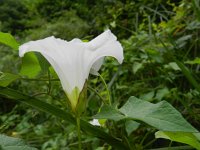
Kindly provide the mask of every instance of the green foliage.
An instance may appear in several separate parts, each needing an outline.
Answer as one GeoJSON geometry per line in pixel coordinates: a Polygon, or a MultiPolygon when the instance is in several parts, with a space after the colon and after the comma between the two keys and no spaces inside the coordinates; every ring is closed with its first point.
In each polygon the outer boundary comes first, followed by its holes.
{"type": "Polygon", "coordinates": [[[24,142],[24,141],[21,140],[16,138],[10,137],[0,134],[0,146],[1,150],[12,150],[10,149],[15,150],[20,150],[18,149],[25,150],[36,150],[38,149],[27,146],[24,142]]]}
{"type": "Polygon", "coordinates": [[[1,0],[0,3],[0,22],[0,30],[4,32],[11,32],[13,34],[19,33],[24,30],[25,30],[26,26],[25,23],[29,18],[28,11],[25,6],[21,3],[21,0],[1,0]]]}
{"type": "Polygon", "coordinates": [[[22,59],[22,64],[20,72],[21,75],[28,76],[30,78],[32,78],[39,74],[39,73],[41,70],[40,64],[35,54],[33,53],[27,53],[29,54],[25,54],[25,55],[22,59]]]}
{"type": "Polygon", "coordinates": [[[66,98],[63,92],[58,78],[48,62],[38,53],[31,54],[19,59],[17,52],[10,49],[18,49],[19,43],[8,33],[12,33],[20,43],[47,37],[52,35],[66,40],[70,40],[76,37],[88,41],[100,33],[106,28],[110,28],[124,47],[125,58],[123,63],[119,68],[118,63],[111,61],[113,58],[106,58],[104,67],[99,71],[107,83],[111,99],[112,106],[102,105],[108,95],[102,82],[98,77],[90,76],[88,86],[92,90],[88,90],[88,107],[82,119],[82,140],[84,144],[84,149],[90,150],[97,149],[113,149],[121,146],[125,149],[191,149],[191,146],[199,149],[199,140],[198,133],[188,133],[194,130],[193,126],[200,131],[199,97],[199,32],[200,28],[199,13],[199,0],[189,1],[185,0],[173,1],[153,1],[141,0],[133,1],[111,0],[107,1],[103,0],[96,1],[82,0],[69,1],[57,0],[53,1],[49,0],[0,0],[0,42],[4,45],[0,45],[0,86],[0,111],[0,131],[6,135],[19,137],[26,140],[32,146],[42,150],[65,149],[77,149],[77,137],[74,119],[71,118],[66,102],[66,98]],[[109,120],[100,119],[102,127],[95,127],[87,123],[91,118],[90,116],[101,115],[109,120]],[[33,106],[33,108],[17,102],[16,100],[33,106]],[[156,136],[161,138],[155,140],[155,133],[156,129],[163,130],[156,132],[156,136]],[[139,98],[128,99],[132,95],[139,98]],[[21,93],[28,93],[29,97],[21,93]],[[47,113],[36,110],[41,109],[47,113]],[[187,132],[175,132],[178,131],[189,131],[187,132]]]}
{"type": "Polygon", "coordinates": [[[7,33],[0,32],[0,43],[2,43],[16,50],[18,49],[19,45],[19,43],[15,40],[13,36],[7,33]]]}
{"type": "Polygon", "coordinates": [[[62,13],[62,11],[69,8],[69,6],[70,2],[68,1],[54,0],[56,1],[46,0],[42,0],[38,1],[38,2],[36,6],[36,10],[37,9],[39,14],[42,16],[47,18],[47,20],[51,20],[52,18],[59,17],[62,13]]]}
{"type": "Polygon", "coordinates": [[[132,119],[142,121],[158,129],[163,131],[186,132],[199,132],[191,126],[181,115],[178,111],[165,101],[155,104],[150,103],[146,101],[135,98],[137,97],[132,97],[118,110],[116,110],[112,108],[105,108],[103,107],[100,113],[94,116],[94,118],[101,119],[121,120],[122,119],[132,119]]]}
{"type": "Polygon", "coordinates": [[[54,36],[63,39],[70,40],[75,37],[79,38],[83,38],[88,31],[89,29],[87,22],[86,22],[77,16],[75,11],[67,11],[63,13],[63,15],[57,18],[50,22],[45,22],[45,24],[40,28],[38,28],[27,31],[28,36],[27,39],[37,39],[44,38],[50,36],[54,36]]]}
{"type": "Polygon", "coordinates": [[[127,135],[128,133],[128,136],[134,131],[137,129],[138,129],[138,128],[140,124],[140,123],[137,122],[132,120],[127,120],[125,124],[127,135]]]}
{"type": "MultiPolygon", "coordinates": [[[[51,114],[66,121],[76,125],[76,123],[75,119],[71,114],[60,109],[54,106],[44,102],[40,100],[35,99],[20,93],[16,91],[11,89],[1,88],[0,91],[0,95],[4,96],[2,97],[7,97],[11,99],[16,100],[23,102],[40,110],[51,114]]],[[[83,120],[80,121],[82,130],[91,134],[99,138],[103,139],[108,142],[112,145],[117,149],[127,148],[126,147],[126,146],[117,139],[111,136],[99,128],[93,126],[83,120]]]]}
{"type": "Polygon", "coordinates": [[[9,73],[0,73],[0,86],[6,87],[7,86],[12,82],[21,77],[18,75],[13,74],[9,73]]]}
{"type": "Polygon", "coordinates": [[[198,150],[200,149],[200,142],[192,133],[180,132],[167,132],[159,131],[155,133],[156,138],[161,138],[170,139],[168,140],[184,143],[190,145],[198,150]]]}

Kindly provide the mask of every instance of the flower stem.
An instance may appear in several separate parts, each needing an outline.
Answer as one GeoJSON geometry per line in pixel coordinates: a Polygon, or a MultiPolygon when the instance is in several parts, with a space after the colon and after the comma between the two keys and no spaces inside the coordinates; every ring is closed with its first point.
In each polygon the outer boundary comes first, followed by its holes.
{"type": "Polygon", "coordinates": [[[81,150],[82,148],[81,149],[82,146],[81,141],[81,137],[80,124],[80,116],[79,116],[77,117],[76,118],[77,127],[78,139],[78,149],[81,150]]]}
{"type": "Polygon", "coordinates": [[[106,104],[106,100],[104,100],[104,98],[93,88],[89,86],[88,85],[88,89],[93,92],[101,99],[104,104],[106,104]]]}
{"type": "Polygon", "coordinates": [[[99,76],[105,86],[107,92],[108,98],[108,102],[110,106],[111,104],[110,93],[107,85],[103,77],[98,73],[99,76]]]}

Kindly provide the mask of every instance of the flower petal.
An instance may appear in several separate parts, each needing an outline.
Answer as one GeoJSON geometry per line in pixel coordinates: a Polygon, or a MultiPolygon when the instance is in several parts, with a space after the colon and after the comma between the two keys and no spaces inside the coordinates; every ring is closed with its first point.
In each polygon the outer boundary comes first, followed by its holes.
{"type": "Polygon", "coordinates": [[[111,56],[117,59],[119,63],[122,63],[123,59],[124,59],[123,54],[123,49],[121,45],[117,40],[116,36],[109,30],[106,31],[88,43],[87,42],[87,47],[94,52],[93,55],[92,59],[90,61],[90,66],[92,70],[91,74],[96,74],[95,71],[98,71],[103,63],[103,60],[105,56],[111,56]]]}
{"type": "Polygon", "coordinates": [[[109,41],[107,40],[111,40],[116,41],[117,39],[115,35],[113,34],[112,33],[110,30],[107,30],[101,34],[89,42],[88,41],[87,45],[91,50],[95,50],[97,49],[107,42],[109,41]]]}
{"type": "Polygon", "coordinates": [[[78,42],[77,38],[69,42],[59,39],[57,39],[53,37],[49,37],[42,40],[33,41],[23,44],[19,49],[19,54],[21,57],[27,52],[33,51],[40,52],[49,62],[53,67],[58,75],[61,81],[63,88],[67,93],[71,93],[74,88],[77,87],[81,90],[84,84],[86,77],[83,77],[83,72],[84,66],[81,70],[83,64],[81,60],[79,59],[81,58],[84,51],[83,43],[78,42]]]}
{"type": "Polygon", "coordinates": [[[90,70],[90,73],[94,75],[98,75],[98,71],[101,67],[104,61],[104,57],[103,57],[99,59],[92,65],[92,66],[90,70]]]}

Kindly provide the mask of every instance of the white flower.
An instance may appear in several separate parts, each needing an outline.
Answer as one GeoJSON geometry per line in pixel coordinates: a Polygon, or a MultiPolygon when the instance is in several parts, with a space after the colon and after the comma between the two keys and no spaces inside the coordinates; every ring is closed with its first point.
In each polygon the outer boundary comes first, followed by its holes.
{"type": "Polygon", "coordinates": [[[101,126],[98,120],[99,119],[93,119],[93,120],[89,122],[91,124],[95,126],[101,126]]]}
{"type": "Polygon", "coordinates": [[[23,57],[26,52],[34,51],[39,52],[47,59],[54,69],[58,75],[60,79],[62,86],[70,102],[72,109],[76,109],[75,108],[78,102],[80,92],[81,92],[88,77],[90,72],[94,74],[99,70],[103,62],[103,58],[106,56],[111,56],[116,58],[120,64],[123,60],[123,49],[121,45],[117,40],[116,35],[112,34],[110,30],[107,30],[89,42],[83,42],[79,39],[74,39],[70,41],[66,41],[61,39],[56,38],[52,36],[41,40],[33,41],[24,44],[19,47],[19,57],[23,57]]]}

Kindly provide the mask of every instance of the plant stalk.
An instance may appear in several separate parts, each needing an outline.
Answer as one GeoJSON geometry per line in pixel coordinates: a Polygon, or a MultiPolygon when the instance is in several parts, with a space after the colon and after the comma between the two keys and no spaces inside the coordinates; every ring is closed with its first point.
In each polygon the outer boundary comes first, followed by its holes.
{"type": "Polygon", "coordinates": [[[78,138],[78,149],[81,150],[82,149],[81,136],[80,123],[80,116],[77,117],[76,115],[77,130],[78,138]]]}
{"type": "Polygon", "coordinates": [[[108,100],[109,105],[111,105],[111,101],[110,94],[108,87],[103,77],[99,74],[98,75],[102,81],[105,87],[107,92],[108,100]]]}

